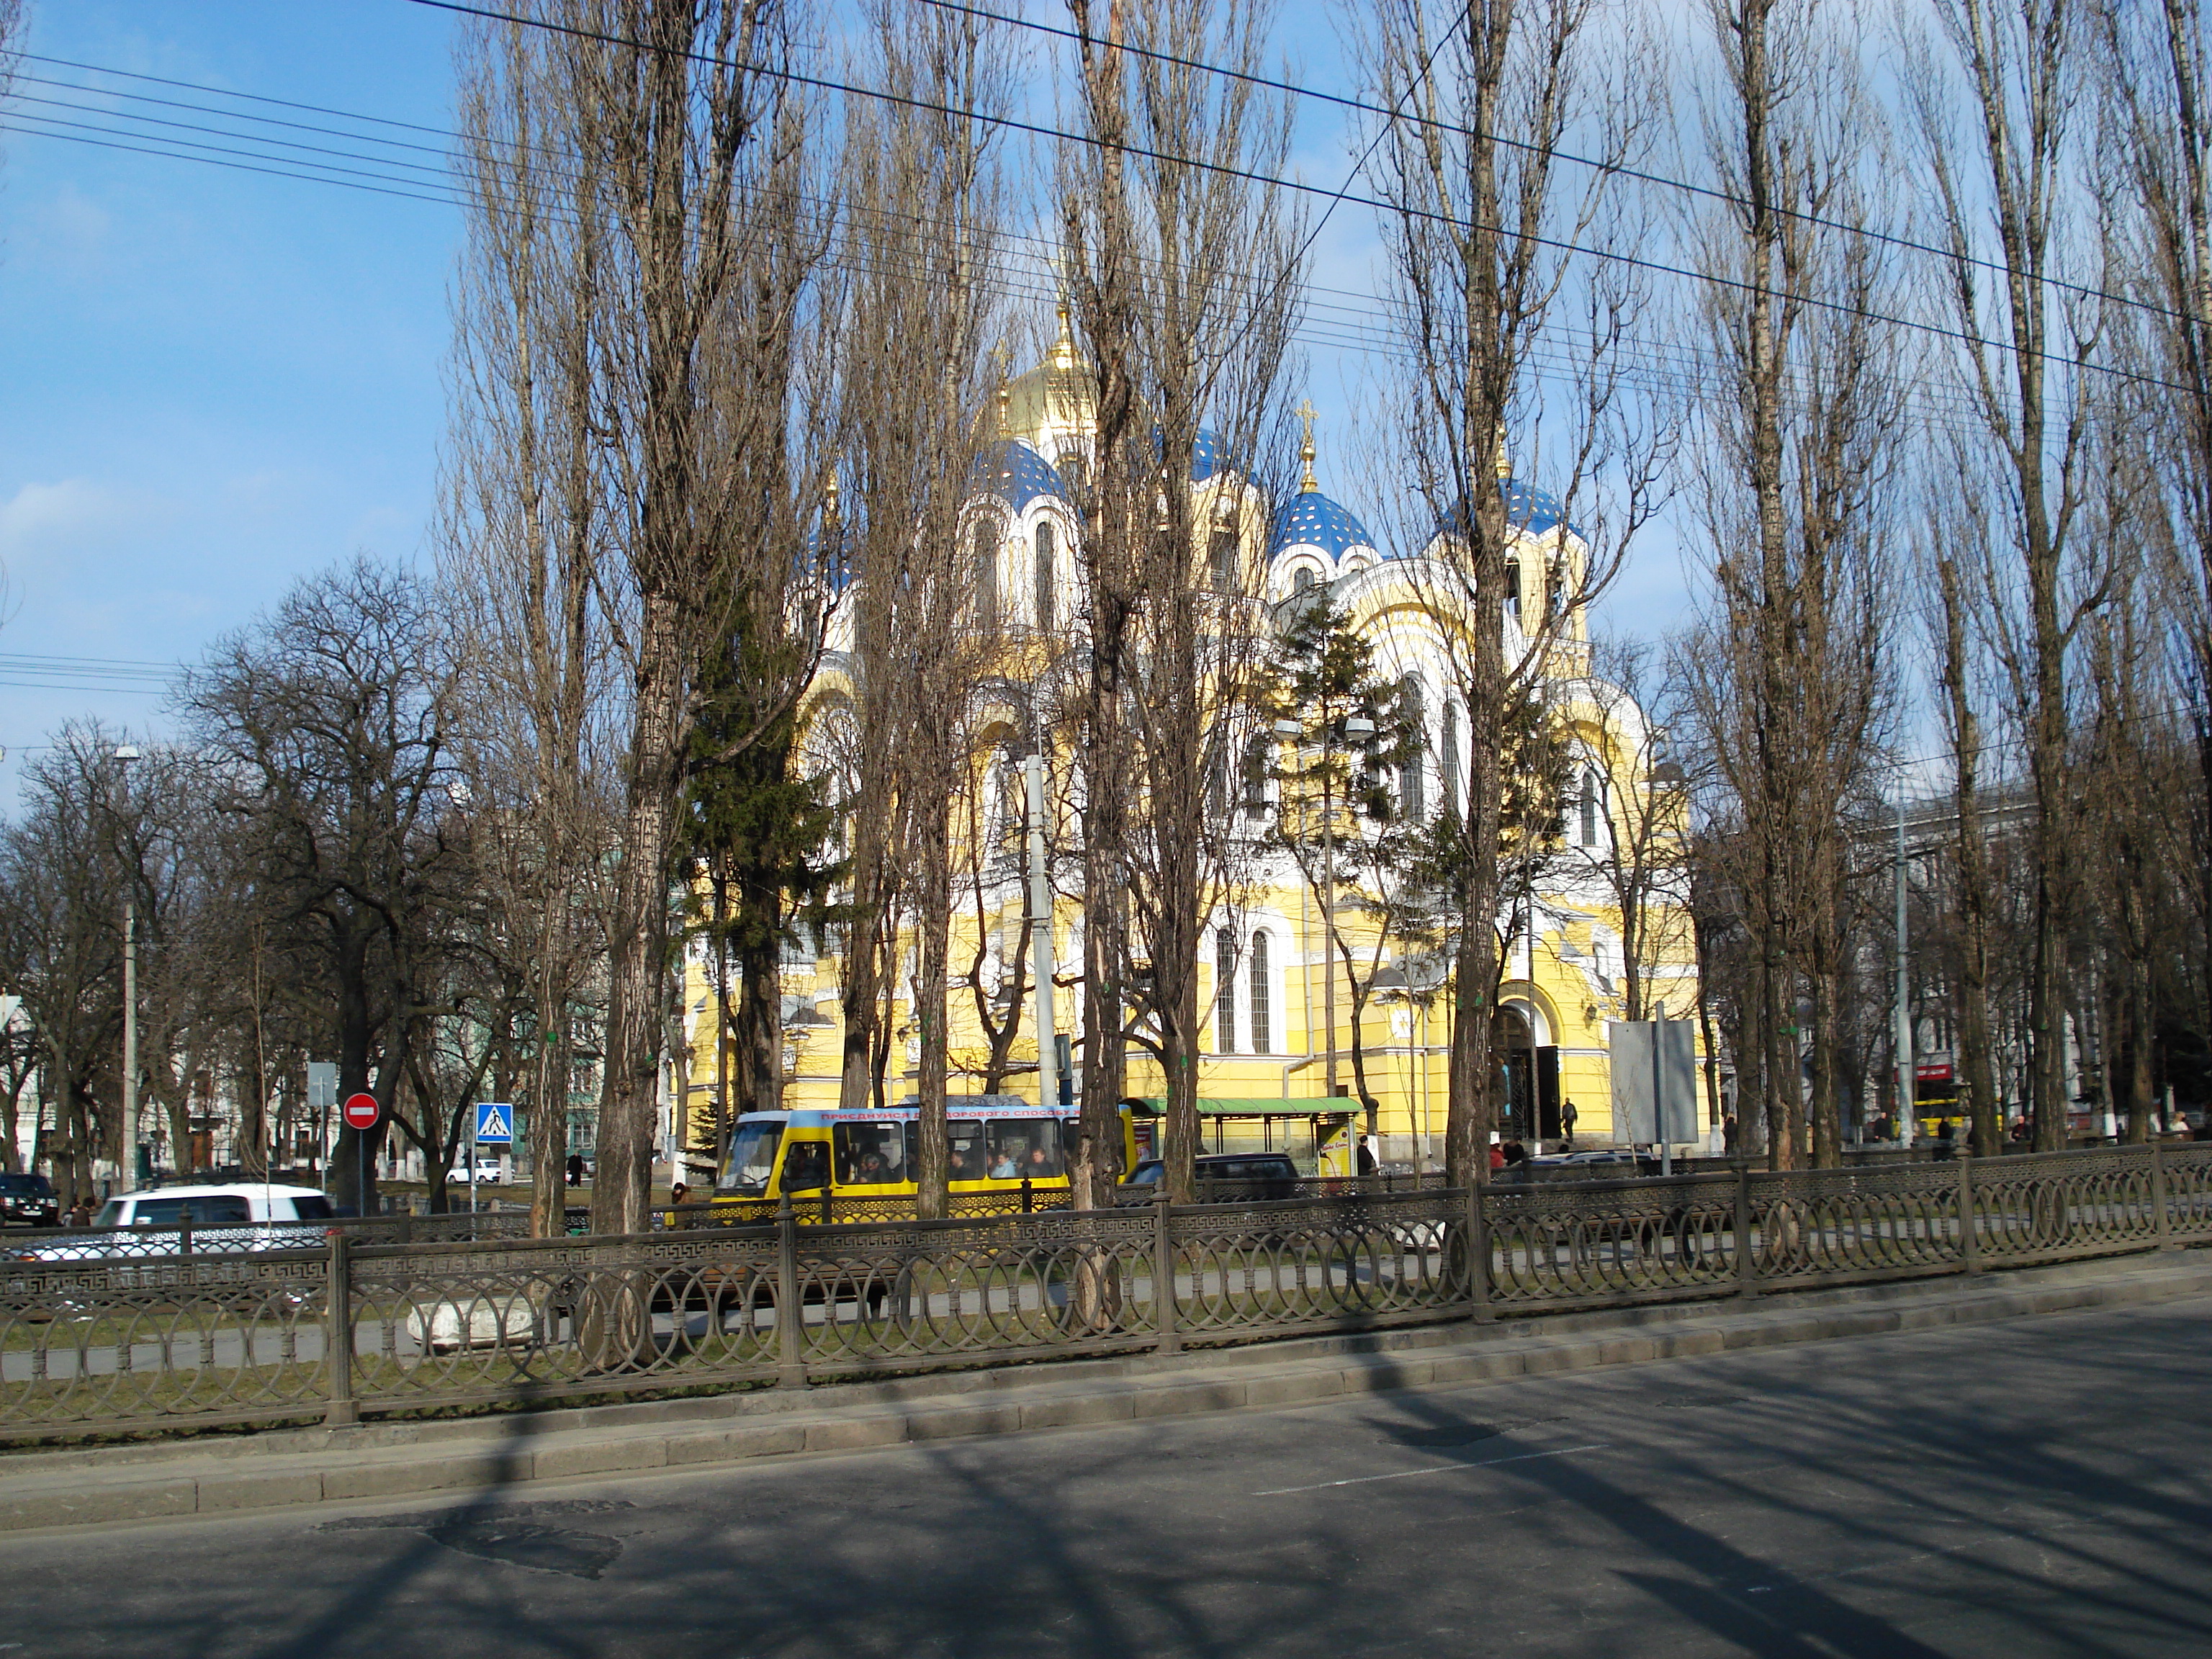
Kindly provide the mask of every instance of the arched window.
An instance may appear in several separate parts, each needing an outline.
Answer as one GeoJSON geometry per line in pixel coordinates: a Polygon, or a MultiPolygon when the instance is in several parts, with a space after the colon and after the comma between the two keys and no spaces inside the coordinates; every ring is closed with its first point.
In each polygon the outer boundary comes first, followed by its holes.
{"type": "Polygon", "coordinates": [[[1507,614],[1517,623],[1520,619],[1522,605],[1522,574],[1521,563],[1517,557],[1509,557],[1505,567],[1506,592],[1505,605],[1507,614]]]}
{"type": "Polygon", "coordinates": [[[1039,522],[1034,537],[1034,624],[1040,632],[1049,632],[1054,623],[1054,586],[1055,529],[1051,520],[1039,522]]]}
{"type": "Polygon", "coordinates": [[[1302,595],[1307,593],[1316,585],[1316,574],[1311,567],[1301,565],[1294,573],[1293,584],[1293,595],[1302,595]]]}
{"type": "Polygon", "coordinates": [[[1248,817],[1256,819],[1265,817],[1267,806],[1268,745],[1266,737],[1255,737],[1247,744],[1244,753],[1242,783],[1243,808],[1248,817]]]}
{"type": "Polygon", "coordinates": [[[1595,848],[1599,844],[1599,808],[1600,793],[1597,778],[1594,769],[1584,769],[1581,779],[1579,801],[1579,844],[1585,848],[1595,848]]]}
{"type": "Polygon", "coordinates": [[[1212,587],[1218,592],[1233,592],[1241,588],[1240,540],[1235,527],[1217,527],[1212,533],[1210,546],[1210,560],[1212,587]]]}
{"type": "Polygon", "coordinates": [[[1227,732],[1218,726],[1209,738],[1206,756],[1206,803],[1208,816],[1218,822],[1227,819],[1230,808],[1230,743],[1227,732]]]}
{"type": "Polygon", "coordinates": [[[1011,757],[1002,762],[999,770],[999,811],[1002,855],[1018,865],[1023,859],[1026,826],[1025,793],[1019,773],[1011,757]]]}
{"type": "Polygon", "coordinates": [[[991,524],[980,522],[975,527],[973,538],[973,558],[975,615],[980,628],[988,632],[997,629],[1000,620],[997,562],[997,538],[991,524]]]}
{"type": "Polygon", "coordinates": [[[1270,964],[1269,935],[1264,932],[1255,932],[1250,945],[1249,1013],[1251,1048],[1255,1054],[1265,1054],[1272,1050],[1270,964]]]}
{"type": "Polygon", "coordinates": [[[1460,727],[1458,702],[1453,699],[1447,699],[1443,714],[1442,738],[1442,770],[1445,806],[1455,813],[1461,810],[1460,788],[1460,727]]]}
{"type": "Polygon", "coordinates": [[[1233,930],[1226,926],[1218,929],[1216,942],[1216,1051],[1224,1055],[1235,1052],[1235,1004],[1236,947],[1233,930]]]}
{"type": "Polygon", "coordinates": [[[1399,767],[1399,805],[1402,820],[1416,823],[1426,817],[1424,796],[1424,749],[1425,743],[1425,698],[1419,677],[1408,673],[1401,681],[1400,690],[1400,714],[1407,746],[1399,767]]]}

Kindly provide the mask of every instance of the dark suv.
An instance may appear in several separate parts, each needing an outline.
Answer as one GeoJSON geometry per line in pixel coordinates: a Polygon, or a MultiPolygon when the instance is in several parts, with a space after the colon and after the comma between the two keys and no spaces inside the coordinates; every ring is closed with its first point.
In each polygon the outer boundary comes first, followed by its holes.
{"type": "MultiPolygon", "coordinates": [[[[1298,1172],[1289,1155],[1279,1152],[1206,1154],[1194,1158],[1194,1172],[1200,1201],[1287,1199],[1297,1195],[1298,1172]]],[[[1164,1167],[1159,1160],[1150,1158],[1141,1161],[1131,1173],[1124,1188],[1153,1188],[1163,1180],[1164,1167]]]]}
{"type": "Polygon", "coordinates": [[[58,1225],[60,1204],[47,1176],[33,1173],[0,1172],[0,1224],[49,1227],[58,1225]]]}

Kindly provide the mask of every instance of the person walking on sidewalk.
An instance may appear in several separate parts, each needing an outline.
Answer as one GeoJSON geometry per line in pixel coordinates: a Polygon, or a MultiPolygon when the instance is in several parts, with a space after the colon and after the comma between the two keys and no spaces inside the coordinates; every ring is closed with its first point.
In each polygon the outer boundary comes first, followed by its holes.
{"type": "Polygon", "coordinates": [[[1559,1115],[1565,1152],[1573,1152],[1574,1135],[1578,1117],[1577,1109],[1571,1097],[1562,1101],[1559,1115]]]}

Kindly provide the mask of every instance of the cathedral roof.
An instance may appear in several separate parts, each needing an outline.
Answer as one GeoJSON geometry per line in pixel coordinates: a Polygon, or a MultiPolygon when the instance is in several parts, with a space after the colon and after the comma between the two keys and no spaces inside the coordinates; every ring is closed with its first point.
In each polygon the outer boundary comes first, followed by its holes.
{"type": "MultiPolygon", "coordinates": [[[[1516,477],[1501,479],[1499,485],[1509,528],[1533,536],[1548,532],[1564,524],[1564,506],[1554,495],[1516,477]]],[[[1462,501],[1438,520],[1437,535],[1459,534],[1466,521],[1466,510],[1462,501]]]]}
{"type": "Polygon", "coordinates": [[[1294,546],[1313,546],[1336,560],[1353,547],[1370,547],[1373,544],[1366,529],[1349,510],[1317,489],[1305,489],[1293,495],[1278,514],[1268,552],[1271,558],[1294,546]]]}
{"type": "Polygon", "coordinates": [[[985,450],[979,464],[990,489],[1018,514],[1040,497],[1066,500],[1066,488],[1054,466],[1027,443],[1007,439],[985,450]]]}

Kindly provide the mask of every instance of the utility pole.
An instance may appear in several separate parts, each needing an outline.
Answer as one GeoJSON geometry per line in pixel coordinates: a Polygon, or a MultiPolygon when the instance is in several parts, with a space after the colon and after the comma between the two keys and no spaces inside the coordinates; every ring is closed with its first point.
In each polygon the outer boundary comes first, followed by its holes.
{"type": "Polygon", "coordinates": [[[1900,781],[1897,809],[1895,902],[1895,1036],[1899,1136],[1900,1146],[1910,1148],[1914,1143],[1914,1084],[1912,1022],[1909,1000],[1905,817],[1905,799],[1900,781]]]}
{"type": "Polygon", "coordinates": [[[135,919],[135,895],[126,894],[124,909],[125,955],[124,958],[123,1115],[121,1146],[120,1190],[127,1191],[137,1184],[137,1153],[138,1078],[136,980],[137,966],[135,919]]]}
{"type": "Polygon", "coordinates": [[[1028,821],[1029,902],[1036,1036],[1038,1054],[1038,1103],[1048,1112],[1059,1109],[1054,998],[1054,910],[1047,853],[1043,757],[1041,750],[1030,753],[1024,760],[1028,821]]]}
{"type": "MultiPolygon", "coordinates": [[[[138,1095],[137,965],[135,917],[135,869],[126,869],[123,923],[125,951],[124,962],[123,1105],[118,1190],[130,1191],[137,1183],[138,1095]]],[[[137,746],[127,744],[117,746],[112,755],[123,769],[141,757],[137,746]]]]}

